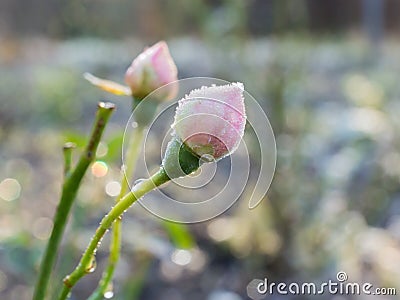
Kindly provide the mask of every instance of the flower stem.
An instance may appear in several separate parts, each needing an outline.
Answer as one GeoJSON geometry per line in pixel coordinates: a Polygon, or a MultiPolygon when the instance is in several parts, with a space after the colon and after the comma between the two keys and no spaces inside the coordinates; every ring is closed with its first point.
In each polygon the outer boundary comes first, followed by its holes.
{"type": "MultiPolygon", "coordinates": [[[[112,235],[110,245],[110,254],[108,259],[108,263],[104,271],[98,286],[88,299],[89,300],[96,300],[103,299],[105,293],[109,287],[120,255],[121,239],[121,231],[122,223],[120,218],[117,218],[112,225],[112,235]]],[[[144,126],[138,126],[134,130],[129,142],[129,145],[126,154],[124,175],[121,181],[121,189],[119,195],[116,199],[117,204],[127,192],[129,187],[129,179],[135,169],[136,162],[140,151],[143,140],[144,130],[144,126]]]]}
{"type": "Polygon", "coordinates": [[[66,300],[72,288],[80,278],[81,278],[89,272],[90,266],[103,237],[112,224],[116,220],[138,199],[156,187],[168,181],[169,178],[162,167],[160,170],[152,176],[133,187],[132,191],[123,197],[110,211],[101,221],[99,226],[82,256],[80,261],[74,271],[69,275],[64,278],[64,285],[58,298],[60,300],[66,300]]]}
{"type": "Polygon", "coordinates": [[[63,148],[64,162],[64,176],[67,177],[70,175],[72,162],[72,150],[77,146],[73,143],[69,142],[65,144],[63,148]]]}
{"type": "Polygon", "coordinates": [[[54,225],[41,263],[37,282],[36,283],[33,300],[45,300],[46,292],[51,273],[66,224],[69,213],[82,179],[86,171],[90,164],[94,159],[96,151],[106,125],[115,107],[113,103],[105,103],[101,102],[98,106],[96,117],[90,139],[75,168],[71,173],[70,169],[71,165],[70,148],[64,152],[65,168],[65,177],[63,185],[61,198],[54,217],[54,225]]]}

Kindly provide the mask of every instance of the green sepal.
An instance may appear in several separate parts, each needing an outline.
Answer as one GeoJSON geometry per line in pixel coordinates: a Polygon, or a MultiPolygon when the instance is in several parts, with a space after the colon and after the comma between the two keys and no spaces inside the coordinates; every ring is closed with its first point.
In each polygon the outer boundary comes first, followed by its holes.
{"type": "Polygon", "coordinates": [[[164,158],[162,162],[162,166],[165,171],[167,175],[170,179],[182,177],[187,175],[195,171],[199,168],[200,164],[200,157],[191,151],[191,149],[176,136],[173,136],[172,140],[168,143],[164,158]]]}

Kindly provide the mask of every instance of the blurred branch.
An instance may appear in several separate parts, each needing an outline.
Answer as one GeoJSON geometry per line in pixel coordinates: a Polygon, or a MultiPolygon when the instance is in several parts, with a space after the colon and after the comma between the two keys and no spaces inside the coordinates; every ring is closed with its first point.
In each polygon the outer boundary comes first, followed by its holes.
{"type": "MultiPolygon", "coordinates": [[[[117,218],[113,224],[112,229],[112,235],[110,247],[110,253],[107,266],[106,266],[99,284],[96,289],[88,299],[89,300],[97,300],[102,299],[109,288],[120,255],[122,218],[117,218]]],[[[119,195],[116,199],[116,203],[118,203],[128,191],[129,187],[129,179],[135,169],[136,162],[142,145],[144,133],[144,126],[138,126],[134,130],[130,140],[126,160],[125,158],[126,165],[123,166],[124,170],[124,176],[121,181],[121,189],[119,195]]]]}
{"type": "MultiPolygon", "coordinates": [[[[94,125],[90,139],[73,172],[68,177],[66,176],[63,186],[61,198],[54,217],[54,226],[44,254],[42,262],[40,267],[39,274],[35,289],[33,300],[41,300],[45,299],[46,291],[51,273],[59,246],[66,224],[69,213],[82,179],[87,169],[95,157],[96,150],[102,136],[105,127],[115,107],[113,103],[107,103],[99,102],[98,109],[94,125]]],[[[71,164],[71,147],[66,149],[64,146],[65,172],[69,171],[71,164]]]]}
{"type": "Polygon", "coordinates": [[[138,199],[155,188],[170,180],[163,168],[161,167],[159,171],[147,179],[142,181],[138,184],[115,205],[106,216],[104,216],[89,244],[82,256],[78,264],[72,273],[64,278],[64,285],[57,299],[62,300],[67,299],[73,286],[84,276],[93,271],[94,260],[94,256],[100,244],[103,237],[114,221],[121,217],[122,214],[138,199]]]}
{"type": "Polygon", "coordinates": [[[65,144],[63,148],[64,160],[64,176],[67,177],[70,175],[72,158],[72,151],[75,147],[76,149],[76,144],[69,142],[65,144]]]}

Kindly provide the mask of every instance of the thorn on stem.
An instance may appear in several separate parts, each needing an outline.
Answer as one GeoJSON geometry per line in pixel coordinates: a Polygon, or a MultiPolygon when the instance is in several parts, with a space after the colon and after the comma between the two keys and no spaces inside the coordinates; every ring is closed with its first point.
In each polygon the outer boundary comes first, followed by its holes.
{"type": "Polygon", "coordinates": [[[66,143],[65,143],[63,147],[64,151],[71,149],[75,149],[76,148],[76,144],[72,142],[68,142],[66,143]]]}
{"type": "Polygon", "coordinates": [[[108,110],[112,110],[115,109],[115,104],[110,102],[99,102],[98,105],[99,108],[103,108],[108,110]]]}
{"type": "Polygon", "coordinates": [[[70,276],[66,276],[63,281],[64,284],[67,288],[71,289],[72,287],[72,285],[69,280],[70,280],[70,276]]]}
{"type": "Polygon", "coordinates": [[[64,175],[66,176],[70,173],[71,169],[72,159],[72,151],[75,147],[76,149],[76,144],[71,142],[66,142],[63,147],[64,161],[64,175]]]}

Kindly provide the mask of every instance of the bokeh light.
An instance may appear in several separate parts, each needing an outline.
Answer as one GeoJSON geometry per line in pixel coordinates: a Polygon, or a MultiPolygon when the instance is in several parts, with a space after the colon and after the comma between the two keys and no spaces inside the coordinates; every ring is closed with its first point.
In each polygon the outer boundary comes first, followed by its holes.
{"type": "Polygon", "coordinates": [[[94,162],[91,168],[92,174],[96,177],[103,177],[106,175],[107,175],[108,170],[108,166],[105,162],[101,161],[98,161],[94,162]]]}
{"type": "Polygon", "coordinates": [[[106,156],[104,155],[107,155],[108,151],[108,147],[106,143],[102,142],[100,142],[97,149],[96,153],[96,157],[100,157],[99,158],[106,156]]]}
{"type": "Polygon", "coordinates": [[[21,191],[21,186],[17,179],[11,178],[7,178],[0,182],[0,198],[1,198],[6,201],[12,201],[17,199],[20,195],[21,191]]]}
{"type": "Polygon", "coordinates": [[[121,184],[119,182],[115,181],[111,181],[107,183],[105,187],[106,194],[112,197],[114,197],[118,196],[121,190],[121,184]]]}
{"type": "Polygon", "coordinates": [[[41,240],[46,240],[49,238],[53,225],[53,220],[49,218],[43,217],[34,221],[32,228],[33,232],[33,235],[37,238],[41,240]]]}
{"type": "Polygon", "coordinates": [[[172,254],[171,256],[171,260],[178,265],[183,266],[187,265],[191,262],[192,258],[192,256],[189,250],[180,249],[176,249],[172,254]]]}
{"type": "Polygon", "coordinates": [[[228,218],[222,217],[221,217],[214,220],[211,220],[207,227],[207,231],[210,237],[216,241],[221,242],[226,240],[233,236],[235,232],[234,222],[228,218]]]}

